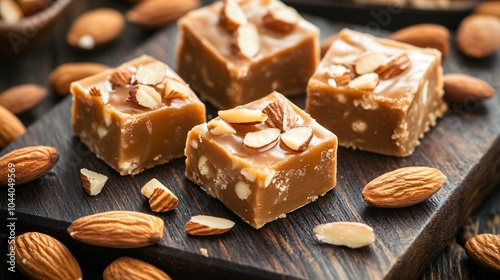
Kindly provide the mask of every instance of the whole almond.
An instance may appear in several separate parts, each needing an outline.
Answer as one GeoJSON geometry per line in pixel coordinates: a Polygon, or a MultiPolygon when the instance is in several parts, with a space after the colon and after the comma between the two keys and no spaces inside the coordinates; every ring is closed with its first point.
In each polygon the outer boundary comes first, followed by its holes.
{"type": "Polygon", "coordinates": [[[128,21],[135,24],[148,28],[160,28],[178,19],[191,10],[199,6],[200,4],[199,0],[171,0],[167,1],[163,0],[149,0],[140,2],[127,12],[126,16],[128,21]]]}
{"type": "Polygon", "coordinates": [[[89,50],[97,48],[112,42],[120,36],[125,26],[125,21],[123,15],[119,12],[113,9],[107,8],[98,8],[82,14],[75,20],[68,31],[66,39],[69,45],[82,49],[89,50]]]}
{"type": "Polygon", "coordinates": [[[0,169],[0,186],[7,186],[9,183],[9,174],[15,173],[15,185],[19,185],[31,181],[40,177],[49,172],[58,161],[59,159],[59,154],[54,147],[44,146],[30,146],[20,149],[14,150],[0,157],[0,166],[5,167],[0,169]]]}
{"type": "Polygon", "coordinates": [[[394,208],[405,207],[417,204],[427,199],[440,189],[445,182],[446,178],[440,171],[434,168],[421,166],[411,166],[394,170],[384,174],[376,178],[367,184],[362,190],[362,194],[365,201],[375,207],[390,208],[394,208]]]}
{"type": "Polygon", "coordinates": [[[480,58],[488,56],[494,53],[500,46],[500,36],[496,36],[500,33],[500,19],[494,16],[477,14],[469,16],[462,20],[462,21],[458,28],[456,38],[457,44],[459,48],[465,55],[476,58],[480,58]]]}
{"type": "Polygon", "coordinates": [[[13,245],[8,245],[10,251],[12,246],[15,248],[15,260],[16,268],[31,279],[70,279],[75,280],[82,279],[82,272],[78,263],[70,251],[60,242],[51,236],[37,232],[28,232],[15,237],[13,245]]]}
{"type": "Polygon", "coordinates": [[[47,90],[40,86],[33,84],[25,84],[12,87],[6,90],[0,94],[0,105],[3,106],[15,114],[19,114],[27,111],[36,105],[45,98],[47,94],[47,90]]]}
{"type": "Polygon", "coordinates": [[[72,82],[77,81],[84,78],[101,72],[110,67],[96,63],[68,63],[60,65],[52,71],[49,78],[51,86],[58,95],[63,96],[67,95],[69,92],[70,86],[72,82]]]}
{"type": "Polygon", "coordinates": [[[486,1],[479,3],[476,7],[474,13],[477,14],[482,14],[491,15],[495,16],[500,17],[500,2],[496,1],[486,1]]]}
{"type": "Polygon", "coordinates": [[[399,30],[391,34],[388,38],[398,41],[410,44],[418,47],[425,48],[434,48],[439,50],[442,54],[443,60],[448,56],[450,47],[449,44],[450,37],[449,32],[447,28],[443,26],[435,24],[417,24],[399,30]]]}
{"type": "Polygon", "coordinates": [[[480,234],[468,240],[465,245],[465,249],[468,256],[470,258],[476,263],[485,268],[491,271],[496,273],[500,273],[500,235],[490,234],[480,234]]]}
{"type": "Polygon", "coordinates": [[[81,242],[97,246],[117,248],[135,248],[148,246],[157,243],[162,239],[164,224],[163,220],[155,216],[138,212],[130,211],[109,211],[82,217],[74,221],[67,230],[71,237],[81,242]]]}
{"type": "Polygon", "coordinates": [[[26,129],[22,122],[12,113],[4,107],[0,105],[0,150],[6,146],[11,142],[20,136],[25,133],[26,129]]]}
{"type": "Polygon", "coordinates": [[[114,261],[104,270],[103,275],[103,280],[134,280],[138,279],[159,280],[169,280],[171,279],[166,273],[152,265],[143,261],[137,259],[126,257],[120,257],[114,261]]]}
{"type": "Polygon", "coordinates": [[[475,101],[487,99],[493,97],[495,94],[495,89],[486,82],[482,80],[468,75],[462,74],[448,74],[444,76],[444,98],[450,102],[463,103],[469,101],[475,101]]]}

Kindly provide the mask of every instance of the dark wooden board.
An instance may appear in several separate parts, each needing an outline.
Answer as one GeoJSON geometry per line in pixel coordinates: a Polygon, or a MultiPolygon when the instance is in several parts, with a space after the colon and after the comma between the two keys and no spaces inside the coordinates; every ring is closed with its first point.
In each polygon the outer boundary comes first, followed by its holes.
{"type": "MultiPolygon", "coordinates": [[[[421,145],[411,157],[397,158],[339,148],[338,159],[338,183],[335,189],[316,201],[259,230],[254,230],[216,200],[212,198],[184,178],[184,158],[133,176],[122,177],[95,157],[71,132],[70,117],[70,97],[30,127],[25,135],[3,150],[2,154],[14,149],[30,145],[50,145],[56,147],[62,157],[50,173],[39,179],[16,189],[16,224],[18,233],[25,231],[43,231],[64,242],[82,263],[92,263],[99,270],[117,257],[123,255],[133,256],[150,262],[177,278],[229,279],[236,277],[247,279],[333,279],[416,279],[452,238],[461,224],[484,199],[500,181],[500,96],[483,103],[472,100],[468,104],[450,105],[450,110],[424,138],[421,145]],[[131,210],[151,213],[147,203],[140,193],[140,187],[152,177],[161,180],[179,196],[180,204],[174,212],[157,215],[165,220],[164,238],[159,245],[138,249],[111,249],[85,245],[70,238],[65,230],[73,220],[82,216],[110,210],[131,210]],[[361,197],[361,189],[368,181],[385,172],[409,165],[421,165],[437,167],[449,178],[443,188],[429,200],[419,205],[402,209],[379,209],[368,206],[361,197]],[[378,240],[369,247],[356,250],[317,243],[312,232],[314,225],[333,221],[358,221],[372,225],[378,240]],[[228,218],[236,222],[235,228],[224,235],[200,238],[187,236],[183,228],[189,217],[197,214],[215,215],[228,218]],[[87,196],[80,187],[79,170],[83,167],[99,171],[111,177],[101,195],[94,197],[87,196]],[[209,258],[200,255],[200,248],[208,249],[209,258]]],[[[467,60],[453,49],[445,64],[445,72],[465,72],[483,78],[499,89],[500,84],[498,55],[482,60],[467,60]]],[[[145,52],[174,66],[174,50],[177,33],[175,26],[169,26],[123,61],[145,52]]],[[[313,17],[307,17],[319,26],[324,37],[346,26],[313,17]]],[[[0,193],[1,220],[7,221],[7,192],[0,193]]],[[[291,100],[303,107],[304,99],[303,95],[291,100]]],[[[213,117],[217,111],[207,104],[209,117],[213,117]]]]}

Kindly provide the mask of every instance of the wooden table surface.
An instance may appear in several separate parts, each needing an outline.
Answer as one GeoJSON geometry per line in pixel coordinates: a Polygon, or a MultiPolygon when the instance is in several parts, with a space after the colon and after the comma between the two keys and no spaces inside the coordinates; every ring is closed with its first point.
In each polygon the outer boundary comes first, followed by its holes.
{"type": "MultiPolygon", "coordinates": [[[[131,52],[138,47],[145,41],[154,37],[157,31],[147,30],[127,23],[125,34],[116,42],[107,48],[94,52],[83,52],[72,49],[65,43],[65,35],[71,22],[78,15],[84,11],[101,6],[112,7],[124,12],[131,6],[125,1],[100,1],[94,0],[92,1],[74,1],[63,18],[45,44],[36,50],[20,58],[10,61],[0,61],[0,91],[18,84],[29,83],[35,83],[49,88],[48,81],[48,76],[51,70],[61,63],[70,62],[87,62],[92,61],[112,65],[121,64],[125,58],[129,57],[131,52]]],[[[500,187],[496,189],[490,196],[476,211],[470,219],[463,221],[464,225],[459,231],[454,239],[432,263],[420,278],[425,279],[496,279],[494,275],[478,267],[469,261],[463,248],[465,241],[469,238],[479,233],[487,232],[500,234],[500,187]]],[[[38,106],[32,110],[20,116],[21,120],[28,126],[51,110],[51,109],[62,100],[49,91],[49,96],[38,106]]],[[[10,279],[11,275],[6,272],[5,262],[1,261],[0,279],[10,279]]],[[[491,81],[496,88],[500,88],[500,74],[492,73],[493,77],[491,81]]],[[[495,56],[479,63],[500,63],[498,51],[495,56]]],[[[5,235],[0,235],[2,242],[0,246],[6,246],[5,235]]],[[[83,269],[87,271],[92,269],[83,262],[83,269]]],[[[96,271],[94,275],[100,275],[100,271],[96,271]]],[[[329,34],[322,34],[323,39],[329,34]]]]}

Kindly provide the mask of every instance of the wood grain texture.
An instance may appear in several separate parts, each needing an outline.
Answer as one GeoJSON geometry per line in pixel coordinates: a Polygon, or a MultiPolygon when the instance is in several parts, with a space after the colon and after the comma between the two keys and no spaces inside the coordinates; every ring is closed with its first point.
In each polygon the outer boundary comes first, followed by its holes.
{"type": "MultiPolygon", "coordinates": [[[[417,278],[453,237],[460,225],[500,182],[500,96],[481,104],[472,101],[465,105],[452,105],[448,113],[427,135],[413,156],[402,159],[339,148],[338,186],[316,202],[258,230],[254,230],[221,204],[184,178],[184,158],[131,177],[122,177],[95,157],[79,140],[71,135],[69,120],[70,98],[63,100],[59,106],[29,128],[28,133],[2,152],[29,145],[54,145],[62,155],[60,161],[52,171],[41,179],[17,188],[16,195],[17,224],[19,232],[34,230],[49,233],[64,243],[80,261],[90,262],[94,271],[85,272],[95,279],[109,262],[122,255],[131,256],[151,263],[165,271],[175,278],[260,279],[412,279],[417,278]],[[108,249],[85,245],[70,238],[65,230],[73,220],[85,215],[111,210],[132,210],[151,213],[147,202],[140,193],[140,187],[154,176],[164,183],[181,199],[178,208],[171,213],[155,214],[164,219],[166,226],[161,245],[132,250],[108,249]],[[444,187],[427,202],[403,209],[376,209],[363,202],[360,189],[368,182],[384,172],[410,165],[424,165],[438,168],[449,178],[444,187]],[[317,224],[332,221],[354,221],[365,222],[374,228],[378,239],[374,245],[360,250],[355,250],[316,243],[311,229],[317,224]],[[209,237],[189,237],[184,231],[183,226],[190,216],[199,214],[215,215],[231,219],[237,223],[234,229],[224,235],[209,237]],[[80,189],[79,169],[84,167],[102,172],[110,177],[108,184],[100,195],[91,198],[80,189]],[[207,248],[210,258],[201,255],[199,248],[207,248]]],[[[445,64],[445,73],[464,72],[480,77],[491,83],[498,91],[500,85],[498,57],[477,61],[465,59],[453,49],[445,64]]],[[[124,60],[146,52],[175,67],[174,48],[177,32],[176,28],[168,27],[124,60]]],[[[339,30],[344,25],[310,17],[322,29],[324,37],[339,30]]],[[[6,192],[0,192],[0,219],[6,220],[6,192]]],[[[303,108],[304,95],[291,99],[303,108]]],[[[216,110],[209,106],[208,117],[215,117],[216,110]]],[[[445,249],[455,256],[458,248],[445,249]]]]}

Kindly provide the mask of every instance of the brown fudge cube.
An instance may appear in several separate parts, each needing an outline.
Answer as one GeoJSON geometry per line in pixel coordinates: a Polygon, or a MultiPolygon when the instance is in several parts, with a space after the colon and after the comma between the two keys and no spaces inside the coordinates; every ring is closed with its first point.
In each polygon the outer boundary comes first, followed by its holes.
{"type": "Polygon", "coordinates": [[[383,154],[403,157],[411,155],[425,133],[436,123],[436,119],[444,114],[447,105],[442,101],[443,91],[443,84],[440,52],[434,49],[423,49],[386,39],[382,39],[344,28],[329,49],[309,83],[307,88],[306,111],[321,124],[339,136],[339,145],[383,154]]]}
{"type": "Polygon", "coordinates": [[[309,203],[333,188],[336,183],[336,165],[337,137],[319,124],[307,114],[280,94],[275,92],[254,102],[228,110],[219,111],[219,116],[207,123],[196,126],[189,132],[186,144],[186,177],[198,185],[210,195],[218,199],[250,225],[257,228],[309,203]]]}
{"type": "Polygon", "coordinates": [[[205,122],[205,106],[177,74],[166,65],[149,56],[141,56],[115,69],[108,70],[73,83],[70,90],[73,95],[72,115],[73,131],[96,155],[122,175],[136,174],[147,168],[155,166],[183,156],[184,144],[188,132],[193,126],[205,122]]]}
{"type": "Polygon", "coordinates": [[[178,73],[200,94],[201,98],[209,101],[218,108],[230,108],[247,103],[262,97],[268,93],[276,90],[288,96],[305,92],[305,88],[319,61],[319,29],[305,20],[294,10],[275,0],[259,1],[233,1],[219,1],[209,6],[190,12],[179,20],[180,37],[177,51],[178,73]]]}

